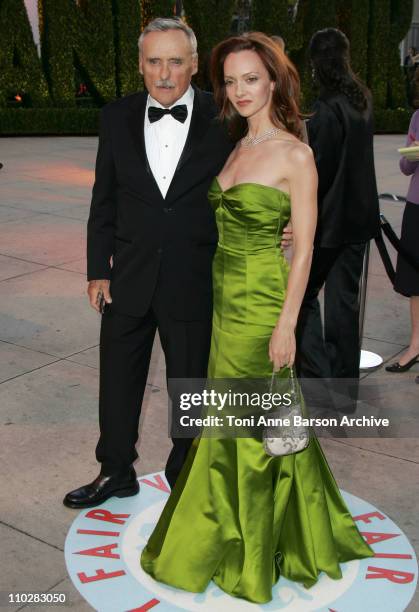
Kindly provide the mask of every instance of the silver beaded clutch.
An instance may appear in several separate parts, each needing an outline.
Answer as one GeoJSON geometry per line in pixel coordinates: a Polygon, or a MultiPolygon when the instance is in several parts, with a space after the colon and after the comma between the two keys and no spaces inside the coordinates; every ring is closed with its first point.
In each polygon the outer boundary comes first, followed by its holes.
{"type": "MultiPolygon", "coordinates": [[[[309,431],[306,426],[298,423],[298,418],[304,418],[302,407],[302,397],[294,373],[293,368],[290,368],[290,391],[289,391],[291,402],[289,406],[281,406],[280,410],[268,413],[266,418],[278,420],[278,424],[266,427],[263,432],[263,444],[265,452],[271,456],[281,456],[293,454],[303,450],[309,445],[309,431]]],[[[271,395],[276,392],[275,389],[279,382],[284,383],[284,379],[280,379],[273,371],[270,383],[270,391],[271,395]]]]}

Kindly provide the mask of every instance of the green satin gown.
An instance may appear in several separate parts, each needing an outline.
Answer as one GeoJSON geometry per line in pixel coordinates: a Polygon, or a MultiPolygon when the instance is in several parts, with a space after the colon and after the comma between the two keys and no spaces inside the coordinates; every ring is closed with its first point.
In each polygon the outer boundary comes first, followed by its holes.
{"type": "MultiPolygon", "coordinates": [[[[341,578],[340,563],[374,555],[362,538],[343,500],[317,439],[313,437],[304,452],[284,457],[271,457],[266,454],[259,440],[250,438],[227,439],[201,438],[195,440],[183,469],[141,557],[142,568],[158,581],[192,592],[204,592],[211,580],[227,593],[257,603],[269,602],[272,598],[272,586],[282,576],[310,587],[316,583],[322,571],[335,580],[341,578]]],[[[224,192],[215,178],[208,195],[215,211],[219,234],[219,243],[213,266],[214,292],[213,330],[208,378],[262,378],[271,375],[272,366],[268,356],[269,340],[284,301],[287,283],[288,265],[280,246],[281,234],[290,217],[290,199],[286,193],[271,187],[252,183],[237,184],[224,192]]]]}

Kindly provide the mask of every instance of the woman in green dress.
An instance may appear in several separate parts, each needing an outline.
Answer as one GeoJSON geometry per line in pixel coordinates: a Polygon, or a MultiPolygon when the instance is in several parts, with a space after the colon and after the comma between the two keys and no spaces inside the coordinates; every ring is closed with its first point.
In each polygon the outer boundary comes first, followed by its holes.
{"type": "MultiPolygon", "coordinates": [[[[213,266],[214,296],[213,331],[208,378],[243,379],[267,378],[275,370],[292,366],[295,356],[295,328],[309,273],[317,213],[317,176],[311,149],[301,141],[301,120],[298,107],[299,81],[297,72],[282,50],[263,33],[252,33],[227,39],[213,50],[211,70],[215,99],[219,106],[221,120],[227,120],[238,143],[210,190],[209,198],[215,212],[219,234],[219,242],[213,266]],[[291,217],[293,228],[293,255],[290,270],[280,245],[282,232],[291,217]]],[[[322,571],[335,580],[342,577],[340,563],[374,555],[358,531],[343,500],[317,440],[313,436],[307,448],[299,453],[282,457],[267,456],[260,439],[200,437],[194,441],[186,463],[141,557],[142,568],[158,581],[193,592],[204,592],[211,579],[227,593],[259,604],[272,600],[272,587],[281,575],[310,587],[316,583],[322,571]]]]}

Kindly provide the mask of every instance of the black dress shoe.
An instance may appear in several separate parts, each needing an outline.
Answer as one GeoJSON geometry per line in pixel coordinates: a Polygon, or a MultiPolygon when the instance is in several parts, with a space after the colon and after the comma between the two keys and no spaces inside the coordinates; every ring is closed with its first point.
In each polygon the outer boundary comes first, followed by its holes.
{"type": "Polygon", "coordinates": [[[113,496],[120,497],[125,497],[132,496],[138,493],[139,489],[139,484],[137,480],[135,470],[131,467],[128,472],[115,476],[106,476],[101,474],[91,483],[67,493],[62,503],[69,508],[84,508],[96,506],[113,496]]]}
{"type": "Polygon", "coordinates": [[[391,365],[386,367],[386,371],[394,373],[400,373],[408,371],[415,363],[419,363],[419,354],[418,354],[408,362],[404,365],[400,365],[400,363],[396,362],[391,365]]]}

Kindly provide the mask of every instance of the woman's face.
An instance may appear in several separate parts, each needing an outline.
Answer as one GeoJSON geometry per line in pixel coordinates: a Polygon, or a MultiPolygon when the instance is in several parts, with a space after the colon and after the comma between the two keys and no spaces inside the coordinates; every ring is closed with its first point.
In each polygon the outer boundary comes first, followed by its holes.
{"type": "Polygon", "coordinates": [[[227,97],[231,103],[241,116],[247,118],[252,117],[264,110],[269,111],[270,106],[275,83],[270,80],[269,74],[262,61],[256,52],[251,50],[244,50],[231,53],[226,57],[224,64],[224,77],[227,97]]]}

